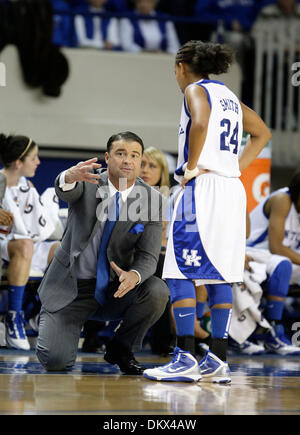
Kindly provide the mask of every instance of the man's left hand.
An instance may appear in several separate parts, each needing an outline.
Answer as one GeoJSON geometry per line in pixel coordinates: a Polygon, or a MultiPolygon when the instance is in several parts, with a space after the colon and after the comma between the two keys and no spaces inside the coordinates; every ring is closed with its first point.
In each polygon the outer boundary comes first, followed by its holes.
{"type": "Polygon", "coordinates": [[[115,298],[120,298],[136,287],[137,283],[139,282],[139,278],[136,272],[132,271],[125,271],[118,266],[117,266],[115,262],[111,261],[110,264],[112,268],[116,273],[118,275],[120,284],[117,290],[114,295],[115,298]]]}

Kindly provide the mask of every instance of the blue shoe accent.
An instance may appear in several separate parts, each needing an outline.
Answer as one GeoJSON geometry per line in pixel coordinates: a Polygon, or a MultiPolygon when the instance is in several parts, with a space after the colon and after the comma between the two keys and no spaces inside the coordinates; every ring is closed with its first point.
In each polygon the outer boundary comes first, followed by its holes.
{"type": "Polygon", "coordinates": [[[31,349],[29,343],[25,333],[24,322],[24,315],[22,311],[8,311],[5,319],[6,335],[6,341],[8,346],[19,349],[27,350],[31,349]]]}
{"type": "Polygon", "coordinates": [[[199,372],[198,363],[196,359],[188,352],[186,352],[177,347],[175,349],[173,358],[171,362],[163,366],[152,369],[148,369],[144,371],[143,376],[149,379],[159,381],[167,381],[188,382],[192,382],[201,380],[201,375],[199,372]]]}

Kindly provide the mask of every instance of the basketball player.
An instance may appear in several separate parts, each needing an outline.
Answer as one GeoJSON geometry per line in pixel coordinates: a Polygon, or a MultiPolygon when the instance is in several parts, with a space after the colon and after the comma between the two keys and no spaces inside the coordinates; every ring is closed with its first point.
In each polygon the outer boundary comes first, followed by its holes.
{"type": "Polygon", "coordinates": [[[227,345],[232,305],[232,294],[231,283],[243,281],[245,250],[246,196],[242,183],[239,179],[241,173],[258,155],[271,137],[270,131],[258,115],[238,100],[237,96],[220,81],[209,79],[210,74],[226,73],[233,60],[233,53],[231,49],[223,45],[190,40],[177,51],[175,66],[175,74],[179,87],[184,94],[179,131],[178,166],[175,179],[181,183],[182,189],[176,200],[170,228],[163,275],[169,286],[178,336],[178,344],[172,362],[164,366],[144,371],[144,376],[149,379],[165,381],[199,381],[202,377],[209,381],[220,383],[227,383],[231,381],[229,368],[226,362],[227,345]],[[211,311],[212,337],[210,349],[199,364],[195,357],[194,323],[196,301],[193,280],[199,285],[204,283],[207,289],[209,305],[211,311]],[[238,158],[243,130],[251,135],[241,156],[238,158]]]}
{"type": "Polygon", "coordinates": [[[246,253],[258,261],[266,264],[268,277],[266,285],[267,295],[267,303],[265,311],[265,316],[273,327],[270,332],[257,338],[263,340],[265,347],[270,351],[281,355],[300,354],[300,348],[292,345],[289,339],[285,335],[283,325],[281,324],[285,298],[288,293],[290,284],[300,285],[300,170],[298,169],[291,178],[289,186],[275,191],[259,204],[255,208],[250,214],[250,235],[247,241],[246,253]]]}

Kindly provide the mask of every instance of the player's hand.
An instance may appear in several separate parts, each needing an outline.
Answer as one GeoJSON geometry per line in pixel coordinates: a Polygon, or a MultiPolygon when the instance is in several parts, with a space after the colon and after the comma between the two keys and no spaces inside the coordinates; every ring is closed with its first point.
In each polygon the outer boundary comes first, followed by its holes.
{"type": "Polygon", "coordinates": [[[198,169],[198,172],[193,176],[189,178],[184,177],[181,183],[181,185],[184,189],[185,186],[191,179],[203,174],[209,172],[209,170],[198,169]]]}
{"type": "Polygon", "coordinates": [[[135,288],[138,282],[139,282],[139,278],[136,272],[132,271],[125,271],[118,266],[117,266],[115,262],[111,261],[110,264],[112,268],[116,273],[118,275],[120,284],[117,290],[114,295],[115,298],[120,298],[122,297],[134,288],[135,288]]]}
{"type": "Polygon", "coordinates": [[[9,230],[13,224],[14,220],[13,214],[12,213],[1,208],[0,209],[0,225],[3,225],[8,227],[9,230]]]}
{"type": "Polygon", "coordinates": [[[88,182],[92,184],[98,184],[98,180],[102,177],[98,174],[93,173],[93,169],[98,169],[102,167],[102,165],[97,163],[98,158],[94,158],[81,162],[67,170],[65,176],[65,183],[70,184],[77,182],[88,182]]]}
{"type": "Polygon", "coordinates": [[[254,260],[253,259],[252,257],[251,257],[247,254],[245,254],[245,260],[244,269],[250,271],[251,269],[249,263],[254,260]]]}

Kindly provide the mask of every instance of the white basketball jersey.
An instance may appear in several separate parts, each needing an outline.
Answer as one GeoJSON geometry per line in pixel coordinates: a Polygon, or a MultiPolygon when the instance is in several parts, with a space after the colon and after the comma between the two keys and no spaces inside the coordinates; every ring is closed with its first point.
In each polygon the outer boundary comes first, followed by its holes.
{"type": "MultiPolygon", "coordinates": [[[[249,214],[251,228],[250,235],[247,241],[247,246],[262,249],[269,249],[268,231],[269,225],[269,219],[264,212],[264,207],[269,198],[274,195],[280,193],[284,193],[289,194],[289,190],[287,187],[275,191],[262,202],[256,206],[254,210],[249,214]]],[[[283,245],[288,247],[296,251],[300,252],[300,215],[297,211],[293,203],[292,204],[289,213],[285,221],[285,235],[283,241],[283,245]]]]}
{"type": "MultiPolygon", "coordinates": [[[[239,100],[236,95],[221,82],[213,80],[207,80],[203,79],[195,83],[205,89],[211,109],[206,139],[198,161],[198,167],[202,169],[207,169],[222,176],[231,177],[239,177],[241,174],[239,169],[238,158],[242,137],[243,130],[242,117],[242,111],[239,100]]],[[[179,130],[178,157],[177,168],[175,176],[176,181],[181,182],[183,173],[182,166],[188,161],[189,134],[192,120],[187,105],[185,96],[184,95],[179,130]]]]}

